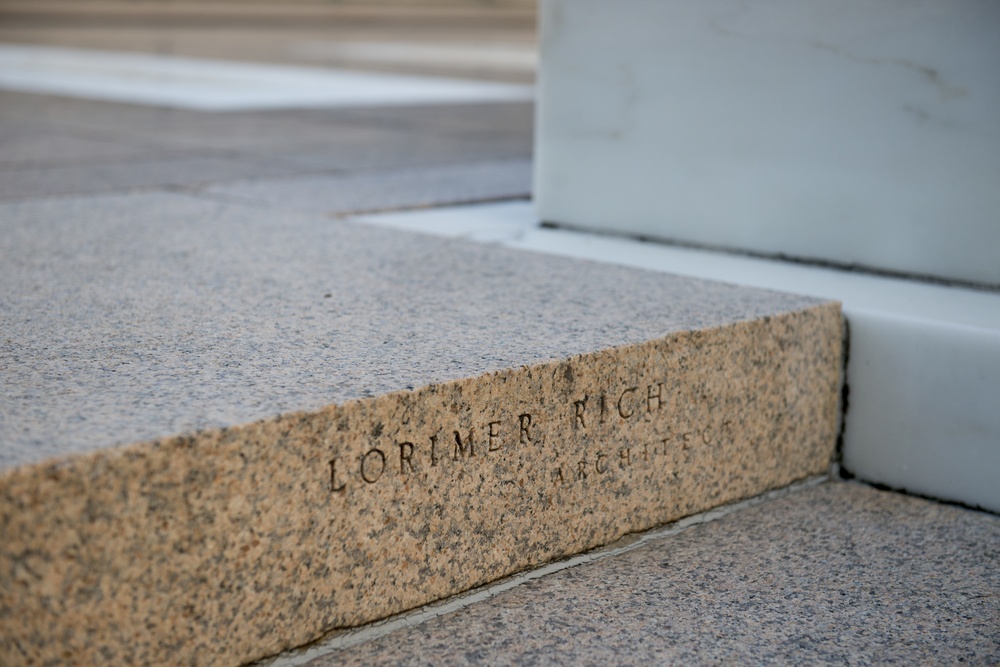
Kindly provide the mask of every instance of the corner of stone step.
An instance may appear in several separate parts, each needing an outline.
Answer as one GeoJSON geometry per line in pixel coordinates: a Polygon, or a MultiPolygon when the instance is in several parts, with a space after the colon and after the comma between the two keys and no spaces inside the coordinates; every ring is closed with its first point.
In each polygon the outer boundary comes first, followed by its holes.
{"type": "MultiPolygon", "coordinates": [[[[0,662],[7,664],[240,664],[307,643],[332,629],[371,622],[719,505],[750,497],[827,471],[835,455],[842,361],[842,322],[839,304],[562,259],[420,239],[410,242],[410,253],[483,254],[531,274],[552,276],[554,292],[572,301],[601,286],[638,285],[641,290],[619,292],[606,320],[547,299],[490,306],[518,307],[532,324],[525,336],[577,341],[542,360],[528,356],[465,376],[461,363],[434,382],[364,396],[362,376],[355,395],[317,407],[134,443],[20,463],[0,472],[0,662]]],[[[498,274],[480,283],[497,295],[520,294],[516,275],[498,274]]],[[[437,268],[438,280],[463,282],[470,270],[437,268]]],[[[440,288],[423,296],[427,308],[450,296],[440,288]]],[[[405,365],[409,341],[402,339],[390,353],[405,365]]],[[[464,355],[488,355],[493,342],[484,339],[464,355]]],[[[348,377],[353,369],[347,364],[314,370],[348,377]]]]}

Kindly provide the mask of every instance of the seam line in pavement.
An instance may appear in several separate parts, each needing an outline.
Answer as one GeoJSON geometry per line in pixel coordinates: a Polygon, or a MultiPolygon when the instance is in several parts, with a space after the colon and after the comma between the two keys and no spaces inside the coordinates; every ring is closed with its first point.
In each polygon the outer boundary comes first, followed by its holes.
{"type": "Polygon", "coordinates": [[[602,547],[528,570],[431,604],[355,628],[334,630],[311,644],[251,663],[255,667],[300,667],[333,651],[347,648],[383,637],[397,630],[417,625],[490,599],[504,592],[543,577],[565,570],[630,552],[651,542],[673,536],[695,526],[711,522],[748,508],[784,497],[838,478],[834,465],[829,473],[811,478],[737,502],[720,506],[641,533],[628,534],[610,545],[602,547]]]}

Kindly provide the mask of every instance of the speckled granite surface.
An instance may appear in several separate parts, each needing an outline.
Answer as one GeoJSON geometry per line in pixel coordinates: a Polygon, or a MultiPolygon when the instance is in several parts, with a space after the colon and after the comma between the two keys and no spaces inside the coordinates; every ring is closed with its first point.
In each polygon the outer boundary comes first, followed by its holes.
{"type": "Polygon", "coordinates": [[[167,194],[141,194],[0,205],[0,344],[4,389],[0,397],[0,469],[55,456],[211,427],[230,426],[288,411],[308,409],[653,339],[668,334],[813,307],[817,300],[524,253],[336,222],[321,216],[279,212],[167,194]]]}
{"type": "Polygon", "coordinates": [[[326,630],[377,619],[691,513],[825,471],[834,449],[842,331],[838,304],[341,223],[324,217],[266,211],[162,193],[7,204],[0,210],[0,261],[2,356],[0,518],[0,664],[236,664],[310,641],[326,630]]]}
{"type": "Polygon", "coordinates": [[[848,483],[829,483],[692,528],[620,555],[544,577],[457,612],[328,655],[309,663],[310,667],[341,665],[490,665],[811,664],[825,665],[932,664],[1000,665],[1000,517],[848,483]]]}

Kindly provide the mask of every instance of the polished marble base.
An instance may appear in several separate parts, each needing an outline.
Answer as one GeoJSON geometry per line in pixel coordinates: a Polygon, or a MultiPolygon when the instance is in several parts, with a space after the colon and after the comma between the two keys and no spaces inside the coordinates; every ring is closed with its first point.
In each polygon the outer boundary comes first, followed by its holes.
{"type": "Polygon", "coordinates": [[[1000,203],[1000,5],[989,0],[879,1],[784,0],[749,4],[728,0],[688,3],[658,0],[544,0],[542,10],[536,196],[543,221],[716,247],[972,283],[1000,286],[1000,224],[996,224],[1000,203]]]}

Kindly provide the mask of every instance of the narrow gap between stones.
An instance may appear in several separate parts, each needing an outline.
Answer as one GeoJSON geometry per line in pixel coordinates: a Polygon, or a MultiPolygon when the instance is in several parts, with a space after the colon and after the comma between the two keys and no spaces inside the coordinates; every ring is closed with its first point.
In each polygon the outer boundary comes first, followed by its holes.
{"type": "Polygon", "coordinates": [[[814,487],[837,477],[838,464],[834,463],[829,473],[806,479],[741,501],[724,505],[639,533],[629,533],[610,544],[518,573],[453,596],[377,621],[353,628],[331,630],[312,643],[269,657],[248,663],[244,667],[299,667],[336,650],[347,648],[380,638],[402,628],[411,627],[490,599],[506,591],[540,578],[568,569],[619,555],[634,550],[651,542],[673,536],[690,528],[717,520],[739,511],[784,497],[796,492],[814,487]]]}

